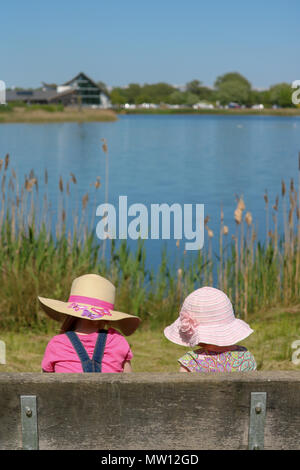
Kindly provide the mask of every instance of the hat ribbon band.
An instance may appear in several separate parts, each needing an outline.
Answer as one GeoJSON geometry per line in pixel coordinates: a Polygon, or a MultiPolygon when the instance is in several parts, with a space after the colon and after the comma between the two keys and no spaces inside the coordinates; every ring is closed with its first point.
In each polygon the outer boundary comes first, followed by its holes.
{"type": "Polygon", "coordinates": [[[75,295],[71,295],[68,300],[68,302],[83,303],[83,304],[92,305],[98,307],[102,307],[111,310],[115,309],[114,308],[114,304],[101,300],[94,298],[83,296],[75,295]]]}

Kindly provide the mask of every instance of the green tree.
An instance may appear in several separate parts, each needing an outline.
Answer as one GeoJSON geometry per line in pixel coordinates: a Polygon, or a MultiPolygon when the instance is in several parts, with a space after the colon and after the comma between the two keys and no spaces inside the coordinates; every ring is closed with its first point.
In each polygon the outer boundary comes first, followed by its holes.
{"type": "Polygon", "coordinates": [[[293,103],[292,102],[292,92],[291,85],[287,83],[280,83],[270,87],[270,100],[271,104],[276,105],[282,107],[295,107],[293,103]]]}
{"type": "Polygon", "coordinates": [[[169,104],[180,105],[186,104],[186,93],[183,92],[179,90],[174,90],[173,93],[169,95],[167,103],[169,104]]]}
{"type": "Polygon", "coordinates": [[[216,94],[217,99],[224,105],[230,102],[236,102],[240,104],[248,105],[251,104],[251,85],[249,81],[244,77],[240,74],[236,72],[231,72],[218,77],[215,82],[216,94]]]}
{"type": "Polygon", "coordinates": [[[186,92],[186,101],[187,106],[192,106],[198,102],[199,102],[199,96],[196,94],[190,92],[186,92]]]}
{"type": "Polygon", "coordinates": [[[189,81],[186,85],[186,91],[198,96],[198,101],[204,100],[209,101],[215,101],[215,91],[205,86],[203,86],[201,81],[195,79],[190,82],[189,81]]]}
{"type": "Polygon", "coordinates": [[[126,97],[124,93],[124,89],[117,87],[111,91],[110,96],[111,103],[114,105],[121,105],[126,103],[127,101],[126,97]]]}
{"type": "Polygon", "coordinates": [[[201,84],[202,82],[196,79],[194,79],[186,84],[186,91],[194,94],[197,95],[199,94],[201,87],[202,89],[201,84]]]}
{"type": "Polygon", "coordinates": [[[151,103],[152,102],[150,97],[147,95],[143,93],[143,90],[140,95],[137,98],[135,102],[135,104],[151,103]]]}
{"type": "Polygon", "coordinates": [[[143,88],[142,87],[143,94],[144,94],[150,98],[150,102],[157,104],[163,103],[167,103],[170,96],[174,91],[175,89],[174,87],[166,83],[162,82],[155,84],[145,84],[143,88]]]}
{"type": "Polygon", "coordinates": [[[270,107],[271,103],[270,98],[270,91],[268,90],[252,90],[251,93],[251,104],[262,104],[267,107],[270,107]]]}
{"type": "Polygon", "coordinates": [[[132,83],[130,84],[129,84],[127,88],[125,88],[124,92],[127,98],[127,102],[131,104],[136,104],[138,101],[139,96],[141,95],[142,89],[140,85],[138,84],[132,83]]]}

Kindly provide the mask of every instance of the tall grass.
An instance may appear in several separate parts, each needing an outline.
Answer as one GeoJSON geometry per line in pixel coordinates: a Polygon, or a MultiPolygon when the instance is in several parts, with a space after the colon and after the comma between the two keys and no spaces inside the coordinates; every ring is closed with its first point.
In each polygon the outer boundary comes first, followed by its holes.
{"type": "Polygon", "coordinates": [[[88,208],[93,207],[93,213],[101,194],[99,175],[91,184],[91,188],[74,207],[74,201],[77,197],[77,177],[72,173],[66,178],[59,178],[57,184],[58,204],[54,213],[48,195],[48,175],[46,171],[43,179],[38,179],[32,170],[21,183],[10,163],[10,158],[8,154],[0,163],[0,323],[2,328],[13,328],[17,330],[27,327],[45,330],[50,321],[40,310],[37,300],[38,295],[67,301],[71,282],[75,277],[85,273],[98,273],[110,279],[117,287],[116,309],[137,314],[150,326],[161,326],[175,319],[185,296],[195,288],[204,285],[213,285],[225,291],[233,301],[237,315],[247,321],[252,312],[279,305],[288,305],[299,302],[300,292],[300,207],[299,181],[297,190],[293,179],[288,186],[283,181],[280,195],[271,206],[267,193],[264,195],[267,235],[265,242],[258,241],[253,216],[247,209],[243,197],[237,197],[237,206],[232,216],[235,222],[235,232],[231,235],[221,207],[218,254],[213,253],[212,242],[215,235],[208,225],[209,216],[205,221],[209,247],[196,253],[188,263],[184,254],[172,264],[164,250],[157,271],[148,270],[146,262],[146,251],[142,241],[138,242],[136,251],[131,252],[125,240],[118,244],[113,240],[107,240],[109,250],[103,259],[103,247],[95,235],[94,217],[89,217],[88,208]],[[280,237],[278,227],[281,220],[283,224],[283,232],[280,237]]]}

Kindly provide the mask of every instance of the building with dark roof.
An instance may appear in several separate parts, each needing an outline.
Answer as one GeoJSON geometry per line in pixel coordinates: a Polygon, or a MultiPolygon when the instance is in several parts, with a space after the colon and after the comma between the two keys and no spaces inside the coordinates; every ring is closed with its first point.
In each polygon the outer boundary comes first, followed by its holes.
{"type": "Polygon", "coordinates": [[[94,106],[105,108],[110,107],[110,101],[106,93],[92,80],[88,76],[82,72],[81,72],[70,80],[61,85],[48,85],[44,83],[42,89],[38,90],[8,90],[6,93],[6,102],[19,101],[29,104],[62,104],[65,106],[71,105],[94,106]]]}

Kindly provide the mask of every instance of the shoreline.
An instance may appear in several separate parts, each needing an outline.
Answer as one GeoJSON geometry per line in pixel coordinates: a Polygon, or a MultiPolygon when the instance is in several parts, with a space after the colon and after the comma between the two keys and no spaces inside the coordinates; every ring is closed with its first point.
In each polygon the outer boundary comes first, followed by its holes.
{"type": "Polygon", "coordinates": [[[188,108],[184,108],[180,109],[136,109],[120,110],[116,110],[116,113],[121,115],[136,114],[153,114],[168,115],[172,114],[185,115],[189,114],[198,115],[234,115],[238,116],[245,115],[252,115],[257,116],[261,115],[268,116],[285,116],[289,117],[300,116],[300,108],[291,108],[269,109],[267,108],[263,110],[247,109],[204,109],[196,110],[188,108]]]}
{"type": "Polygon", "coordinates": [[[3,123],[49,123],[72,122],[114,122],[118,120],[117,114],[112,110],[94,109],[84,108],[80,110],[77,108],[66,108],[62,111],[49,111],[42,109],[31,109],[20,107],[21,108],[16,108],[11,111],[4,111],[0,112],[0,124],[3,123]]]}
{"type": "Polygon", "coordinates": [[[11,123],[50,123],[73,122],[114,122],[118,120],[119,116],[126,115],[209,115],[232,116],[267,116],[290,117],[300,116],[300,108],[295,108],[267,109],[262,110],[244,109],[204,109],[196,110],[188,108],[176,109],[141,109],[115,110],[109,109],[105,110],[101,109],[94,109],[84,108],[80,110],[77,108],[66,108],[62,111],[47,111],[43,109],[30,109],[21,107],[16,108],[11,111],[0,111],[0,124],[11,123]]]}

